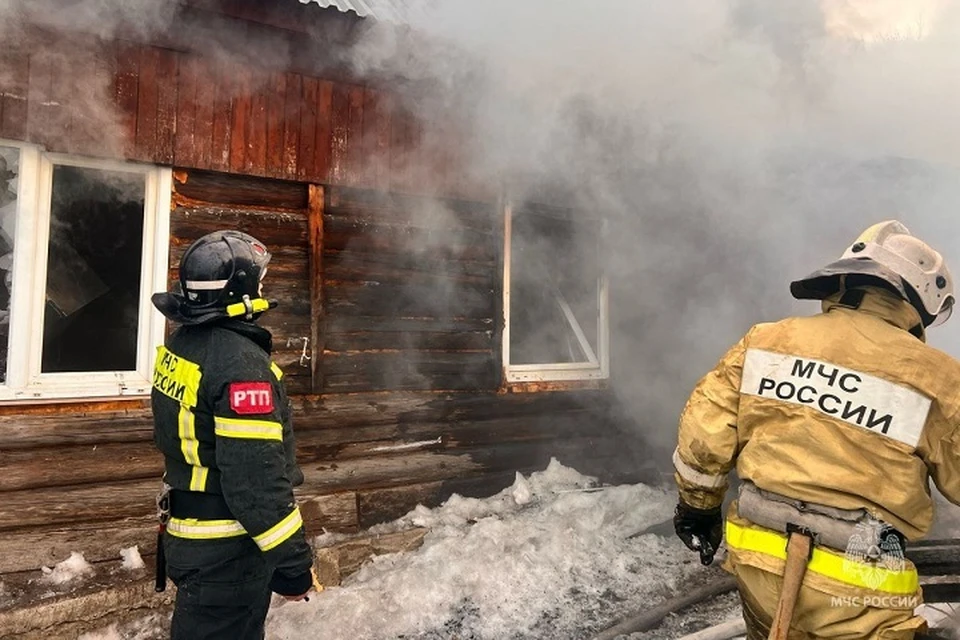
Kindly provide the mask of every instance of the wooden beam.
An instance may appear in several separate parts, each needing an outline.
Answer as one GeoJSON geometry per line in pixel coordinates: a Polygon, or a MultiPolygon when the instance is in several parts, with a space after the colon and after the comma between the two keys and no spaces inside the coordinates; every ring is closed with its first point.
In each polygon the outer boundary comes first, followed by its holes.
{"type": "Polygon", "coordinates": [[[325,314],[323,292],[323,259],[325,191],[323,186],[311,184],[309,188],[308,223],[309,233],[309,269],[311,312],[311,368],[312,390],[317,393],[324,387],[320,363],[323,356],[325,330],[324,326],[325,314]]]}

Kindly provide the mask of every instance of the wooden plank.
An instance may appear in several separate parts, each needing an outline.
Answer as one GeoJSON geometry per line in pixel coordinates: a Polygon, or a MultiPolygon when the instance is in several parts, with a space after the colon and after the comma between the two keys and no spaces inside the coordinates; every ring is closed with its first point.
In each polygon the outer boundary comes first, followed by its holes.
{"type": "Polygon", "coordinates": [[[304,522],[304,528],[308,538],[320,535],[326,531],[352,532],[358,530],[358,513],[356,493],[351,491],[330,494],[305,496],[299,497],[298,501],[304,522]]]}
{"type": "Polygon", "coordinates": [[[284,177],[284,140],[285,112],[286,74],[279,72],[275,72],[270,75],[266,101],[266,142],[265,173],[269,176],[279,178],[284,177]]]}
{"type": "Polygon", "coordinates": [[[29,60],[27,134],[29,140],[46,146],[52,142],[52,135],[55,130],[59,133],[60,129],[55,128],[62,107],[54,99],[52,86],[57,58],[42,48],[31,53],[29,60]]]}
{"type": "Polygon", "coordinates": [[[348,171],[350,137],[350,99],[349,86],[338,83],[332,87],[331,106],[331,122],[330,161],[329,182],[339,185],[345,183],[348,171]]]}
{"type": "Polygon", "coordinates": [[[168,166],[174,164],[174,146],[177,129],[178,80],[179,68],[179,56],[176,52],[162,48],[159,52],[157,71],[158,98],[157,105],[157,143],[156,162],[168,166]]]}
{"type": "MultiPolygon", "coordinates": [[[[372,425],[448,421],[480,421],[510,417],[524,417],[589,409],[600,413],[617,402],[610,391],[596,390],[498,394],[488,392],[450,393],[431,390],[419,392],[352,394],[291,398],[297,429],[351,429],[372,425]]],[[[78,409],[64,411],[58,407],[42,407],[43,411],[33,414],[18,413],[0,416],[0,450],[82,445],[91,447],[113,442],[142,442],[152,440],[152,417],[147,407],[117,411],[78,409]]],[[[366,321],[364,317],[331,319],[331,322],[366,321]]],[[[384,319],[384,323],[399,322],[395,319],[384,319]]]]}
{"type": "Polygon", "coordinates": [[[420,255],[434,259],[450,259],[495,261],[498,250],[492,232],[471,229],[449,230],[436,230],[402,225],[380,224],[376,225],[339,218],[328,217],[325,223],[325,249],[329,250],[408,255],[420,255]]]}
{"type": "Polygon", "coordinates": [[[235,85],[234,78],[235,68],[225,62],[221,61],[215,64],[216,84],[216,95],[213,107],[213,123],[210,168],[217,171],[230,171],[233,113],[233,102],[235,94],[235,85]]]}
{"type": "Polygon", "coordinates": [[[163,464],[162,457],[150,442],[135,443],[100,444],[89,447],[51,448],[28,450],[10,450],[0,451],[0,464],[5,470],[0,476],[0,492],[45,487],[58,487],[95,482],[110,478],[119,480],[158,477],[162,474],[163,464]]]}
{"type": "Polygon", "coordinates": [[[466,284],[452,286],[441,278],[425,278],[414,284],[398,285],[374,282],[359,283],[341,282],[334,285],[328,282],[325,291],[325,304],[329,315],[347,314],[371,316],[493,318],[495,303],[492,290],[489,286],[466,284]]]}
{"type": "Polygon", "coordinates": [[[365,90],[362,86],[353,85],[349,87],[348,102],[348,131],[346,172],[342,179],[345,184],[359,185],[364,183],[363,166],[365,158],[364,154],[363,133],[365,90]]]}
{"type": "Polygon", "coordinates": [[[284,132],[283,163],[283,177],[293,180],[298,179],[298,169],[299,163],[298,154],[301,133],[300,118],[302,91],[302,76],[288,72],[285,77],[284,132]]]}
{"type": "MultiPolygon", "coordinates": [[[[308,207],[308,190],[305,184],[251,177],[241,177],[206,171],[191,171],[186,174],[186,180],[175,184],[176,193],[185,197],[192,201],[188,206],[198,203],[235,207],[247,207],[261,209],[281,209],[306,211],[308,207]]],[[[306,236],[302,239],[306,242],[306,236]]]]}
{"type": "Polygon", "coordinates": [[[82,553],[87,562],[94,563],[121,559],[120,550],[137,545],[142,555],[155,554],[157,524],[155,516],[145,516],[138,518],[119,519],[105,525],[77,522],[65,527],[40,526],[29,530],[5,532],[4,543],[0,556],[0,574],[23,571],[36,571],[42,566],[50,567],[69,558],[72,552],[82,553]]]}
{"type": "MultiPolygon", "coordinates": [[[[10,531],[4,534],[4,544],[0,556],[0,574],[36,570],[43,566],[52,566],[67,559],[74,552],[82,553],[88,562],[95,563],[121,559],[120,550],[138,545],[141,555],[153,555],[155,551],[157,525],[155,515],[151,514],[136,518],[119,519],[106,524],[100,523],[76,522],[67,527],[40,526],[29,530],[10,531]]],[[[320,535],[325,530],[347,533],[358,531],[356,493],[347,491],[326,495],[297,496],[306,531],[310,537],[320,535]]]]}
{"type": "Polygon", "coordinates": [[[200,59],[196,56],[183,54],[180,62],[177,92],[177,102],[176,133],[174,144],[174,156],[175,164],[179,167],[195,167],[199,165],[198,148],[196,140],[198,113],[198,94],[200,59]]]}
{"type": "Polygon", "coordinates": [[[461,373],[425,373],[410,369],[401,371],[373,370],[355,373],[325,374],[323,393],[356,393],[376,391],[413,391],[434,390],[451,392],[485,390],[497,389],[497,373],[491,368],[487,369],[461,373]]]}
{"type": "Polygon", "coordinates": [[[159,95],[160,49],[149,46],[140,48],[140,65],[139,72],[137,121],[135,155],[137,159],[152,162],[156,161],[158,157],[158,113],[159,95]]]}
{"type": "Polygon", "coordinates": [[[443,333],[455,334],[466,333],[488,333],[493,330],[494,319],[474,318],[411,318],[364,316],[333,316],[327,319],[326,330],[331,335],[357,333],[372,333],[376,332],[409,334],[424,333],[436,334],[443,333]]]}
{"type": "MultiPolygon", "coordinates": [[[[270,272],[279,271],[286,260],[301,261],[305,270],[307,263],[307,221],[305,213],[298,213],[287,210],[272,210],[247,207],[231,207],[200,206],[188,208],[177,208],[171,215],[171,233],[185,245],[207,233],[226,226],[254,235],[268,246],[277,264],[270,263],[270,272]]],[[[178,258],[186,246],[177,246],[171,256],[178,258]]],[[[304,287],[308,284],[304,279],[304,287]]]]}
{"type": "Polygon", "coordinates": [[[442,332],[438,333],[422,332],[415,333],[403,332],[370,331],[368,332],[338,333],[326,333],[324,347],[332,351],[369,350],[387,350],[391,349],[414,350],[463,351],[482,351],[491,352],[500,346],[492,340],[492,331],[462,332],[442,332]]]}
{"type": "Polygon", "coordinates": [[[333,83],[323,79],[318,86],[314,153],[314,167],[313,172],[314,180],[321,181],[326,181],[330,175],[332,136],[332,107],[333,83]]]}
{"type": "Polygon", "coordinates": [[[334,374],[351,373],[367,371],[388,371],[392,372],[409,371],[422,374],[441,373],[455,374],[462,373],[466,376],[473,370],[481,369],[487,366],[492,355],[488,352],[434,352],[412,351],[356,352],[328,352],[324,354],[323,368],[326,373],[334,374]]]}
{"type": "Polygon", "coordinates": [[[216,100],[217,90],[216,76],[213,65],[209,59],[195,58],[196,80],[195,102],[196,110],[194,121],[193,148],[192,152],[195,158],[194,166],[201,168],[211,168],[211,160],[214,125],[214,105],[216,100]]]}
{"type": "Polygon", "coordinates": [[[1,54],[0,63],[5,70],[0,79],[1,84],[0,89],[0,136],[11,139],[20,140],[26,139],[27,133],[29,74],[29,57],[26,50],[13,49],[1,54]]]}
{"type": "Polygon", "coordinates": [[[324,343],[324,322],[325,310],[323,296],[324,273],[323,268],[323,250],[324,238],[323,231],[325,192],[322,186],[311,184],[309,188],[309,215],[308,219],[310,268],[309,277],[311,309],[311,368],[312,390],[316,392],[323,388],[321,361],[325,348],[324,343]]]}
{"type": "Polygon", "coordinates": [[[246,144],[244,163],[244,173],[251,175],[266,175],[267,151],[267,90],[268,76],[262,72],[253,72],[250,78],[250,109],[247,123],[246,144]]]}
{"type": "Polygon", "coordinates": [[[248,125],[251,115],[251,81],[249,69],[237,66],[235,70],[234,97],[232,103],[230,137],[230,157],[228,166],[231,173],[240,174],[245,173],[247,148],[248,125]]]}
{"type": "MultiPolygon", "coordinates": [[[[293,416],[297,431],[298,459],[301,465],[386,455],[417,450],[477,450],[525,442],[541,442],[550,447],[565,439],[581,437],[597,437],[597,422],[593,412],[581,409],[577,411],[469,422],[435,422],[419,421],[407,424],[396,423],[324,429],[302,428],[300,416],[293,416]]],[[[151,440],[144,439],[138,442],[102,443],[94,446],[78,445],[39,449],[13,449],[0,452],[0,462],[5,470],[0,479],[0,491],[6,492],[87,485],[108,481],[112,483],[158,478],[163,472],[163,459],[151,440]]]]}
{"type": "Polygon", "coordinates": [[[313,174],[315,166],[315,160],[317,117],[319,82],[316,78],[304,77],[302,81],[302,93],[300,115],[299,145],[297,155],[297,176],[302,181],[314,181],[318,178],[313,174]]]}
{"type": "Polygon", "coordinates": [[[84,97],[83,118],[83,153],[102,157],[117,158],[123,156],[123,125],[118,129],[117,112],[109,103],[114,96],[117,65],[114,42],[105,42],[97,38],[90,44],[89,53],[90,73],[89,86],[82,91],[90,91],[93,95],[84,97]]]}
{"type": "Polygon", "coordinates": [[[389,222],[410,224],[414,226],[423,225],[433,228],[470,228],[488,230],[495,226],[502,226],[500,219],[502,213],[496,201],[474,201],[450,198],[430,197],[382,192],[374,190],[345,187],[332,187],[331,195],[336,194],[335,202],[331,202],[326,213],[331,216],[342,216],[377,223],[389,222]]]}
{"type": "Polygon", "coordinates": [[[367,88],[364,94],[363,117],[363,150],[362,154],[363,176],[362,183],[378,190],[389,190],[389,180],[391,125],[389,100],[385,95],[373,89],[367,88]]]}
{"type": "Polygon", "coordinates": [[[495,263],[490,262],[432,259],[417,255],[410,255],[357,253],[348,251],[326,251],[323,256],[326,264],[325,275],[328,280],[363,282],[373,280],[378,282],[409,283],[425,276],[446,280],[451,283],[467,283],[493,286],[499,274],[495,269],[495,263]]]}

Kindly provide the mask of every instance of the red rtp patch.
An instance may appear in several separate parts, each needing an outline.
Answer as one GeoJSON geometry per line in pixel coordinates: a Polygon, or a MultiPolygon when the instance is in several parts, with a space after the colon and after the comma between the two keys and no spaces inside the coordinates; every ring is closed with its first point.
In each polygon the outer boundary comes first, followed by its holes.
{"type": "Polygon", "coordinates": [[[267,382],[241,382],[229,384],[229,392],[230,406],[233,411],[241,415],[250,414],[267,414],[272,412],[274,408],[271,383],[267,382]]]}

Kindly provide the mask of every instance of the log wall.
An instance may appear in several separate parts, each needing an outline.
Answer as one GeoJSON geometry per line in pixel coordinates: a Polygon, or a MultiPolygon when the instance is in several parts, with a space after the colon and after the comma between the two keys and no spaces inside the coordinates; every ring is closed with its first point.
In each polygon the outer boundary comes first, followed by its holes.
{"type": "MultiPolygon", "coordinates": [[[[180,256],[192,240],[209,231],[227,227],[247,231],[267,243],[274,255],[264,287],[281,305],[263,316],[293,400],[299,459],[307,480],[298,492],[309,531],[355,531],[401,515],[419,502],[434,506],[451,494],[488,495],[512,483],[515,473],[542,469],[552,457],[607,480],[636,479],[638,464],[611,414],[612,397],[605,389],[544,391],[544,387],[503,388],[499,355],[501,338],[502,213],[489,193],[459,179],[452,153],[441,154],[443,170],[429,171],[431,152],[419,145],[425,125],[413,121],[388,89],[282,69],[266,69],[167,47],[73,36],[0,52],[0,137],[35,142],[53,151],[136,160],[175,167],[170,256],[172,282],[180,256]]],[[[89,561],[116,561],[121,548],[137,544],[145,556],[153,553],[154,499],[163,465],[154,448],[148,401],[138,400],[0,406],[0,574],[36,570],[81,550],[89,561]]]]}

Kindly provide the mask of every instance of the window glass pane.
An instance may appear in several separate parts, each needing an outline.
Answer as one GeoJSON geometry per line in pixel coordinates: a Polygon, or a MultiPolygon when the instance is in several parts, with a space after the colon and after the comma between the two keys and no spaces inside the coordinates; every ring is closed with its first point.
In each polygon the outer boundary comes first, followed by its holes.
{"type": "Polygon", "coordinates": [[[16,147],[0,146],[0,383],[6,382],[9,341],[10,314],[13,270],[13,252],[16,222],[18,181],[20,153],[16,147]]]}
{"type": "Polygon", "coordinates": [[[510,364],[596,363],[599,331],[598,289],[600,280],[599,253],[599,239],[597,227],[532,212],[520,212],[513,215],[511,233],[510,364]]]}
{"type": "Polygon", "coordinates": [[[53,178],[42,361],[42,372],[130,371],[135,369],[138,331],[145,178],[142,174],[56,165],[53,178]]]}

